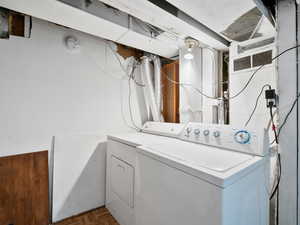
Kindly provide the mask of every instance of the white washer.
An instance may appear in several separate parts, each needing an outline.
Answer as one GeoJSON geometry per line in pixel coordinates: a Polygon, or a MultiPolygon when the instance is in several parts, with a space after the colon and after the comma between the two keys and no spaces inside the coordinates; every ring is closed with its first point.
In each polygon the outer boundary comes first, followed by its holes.
{"type": "MultiPolygon", "coordinates": [[[[198,225],[202,224],[209,225],[268,225],[268,214],[269,166],[266,147],[268,142],[265,132],[257,133],[233,128],[229,126],[209,125],[190,123],[184,129],[178,125],[177,129],[182,129],[182,132],[171,132],[170,137],[165,137],[138,133],[127,135],[109,136],[107,158],[107,199],[106,206],[121,225],[198,225]]],[[[154,134],[156,128],[160,134],[159,124],[147,123],[144,130],[149,132],[149,127],[156,127],[150,131],[154,134]]],[[[174,128],[165,129],[162,133],[166,135],[166,130],[174,130],[174,128]]],[[[170,124],[163,124],[162,126],[175,126],[170,124]]]]}

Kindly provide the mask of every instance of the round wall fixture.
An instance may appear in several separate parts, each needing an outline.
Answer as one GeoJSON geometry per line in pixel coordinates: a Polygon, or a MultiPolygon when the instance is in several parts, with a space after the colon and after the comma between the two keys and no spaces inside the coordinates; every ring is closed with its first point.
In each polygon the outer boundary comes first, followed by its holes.
{"type": "Polygon", "coordinates": [[[187,37],[185,40],[185,44],[187,51],[184,55],[184,58],[188,60],[190,60],[194,58],[194,55],[193,50],[197,47],[199,46],[199,41],[196,40],[190,37],[187,37]]]}
{"type": "Polygon", "coordinates": [[[78,39],[76,37],[72,36],[67,36],[65,39],[65,44],[68,50],[74,52],[79,52],[80,48],[80,43],[78,39]]]}

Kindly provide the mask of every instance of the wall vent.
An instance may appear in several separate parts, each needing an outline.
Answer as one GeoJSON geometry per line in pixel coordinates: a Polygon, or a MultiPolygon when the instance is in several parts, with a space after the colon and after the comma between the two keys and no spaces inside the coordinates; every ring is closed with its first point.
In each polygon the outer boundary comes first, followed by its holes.
{"type": "Polygon", "coordinates": [[[239,58],[233,60],[233,71],[235,72],[244,70],[249,69],[251,69],[264,65],[272,64],[272,59],[273,51],[271,50],[267,50],[269,51],[265,51],[258,53],[252,55],[246,56],[239,58]]]}

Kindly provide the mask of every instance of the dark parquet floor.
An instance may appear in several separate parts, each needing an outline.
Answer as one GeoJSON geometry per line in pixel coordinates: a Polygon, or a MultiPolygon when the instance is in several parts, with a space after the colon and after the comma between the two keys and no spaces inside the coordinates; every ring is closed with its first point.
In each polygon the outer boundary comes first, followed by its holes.
{"type": "Polygon", "coordinates": [[[119,225],[106,208],[100,208],[89,212],[70,218],[54,224],[55,225],[119,225]]]}

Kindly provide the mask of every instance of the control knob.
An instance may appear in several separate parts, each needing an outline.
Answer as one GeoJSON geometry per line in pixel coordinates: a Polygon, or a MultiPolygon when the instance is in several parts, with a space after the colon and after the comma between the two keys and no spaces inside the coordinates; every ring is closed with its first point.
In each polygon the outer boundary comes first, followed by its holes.
{"type": "Polygon", "coordinates": [[[213,135],[215,138],[220,137],[220,131],[215,131],[214,130],[213,135]]]}
{"type": "Polygon", "coordinates": [[[251,134],[246,130],[241,130],[237,132],[236,132],[234,136],[235,141],[240,144],[245,144],[249,143],[251,138],[251,134]]]}
{"type": "Polygon", "coordinates": [[[194,132],[194,134],[198,136],[200,133],[200,129],[195,129],[194,132]]]}
{"type": "Polygon", "coordinates": [[[206,130],[203,131],[203,135],[206,136],[208,136],[210,132],[210,131],[206,129],[206,130]]]}
{"type": "Polygon", "coordinates": [[[193,128],[189,127],[187,128],[186,129],[186,136],[189,136],[192,131],[192,129],[193,128]]]}

